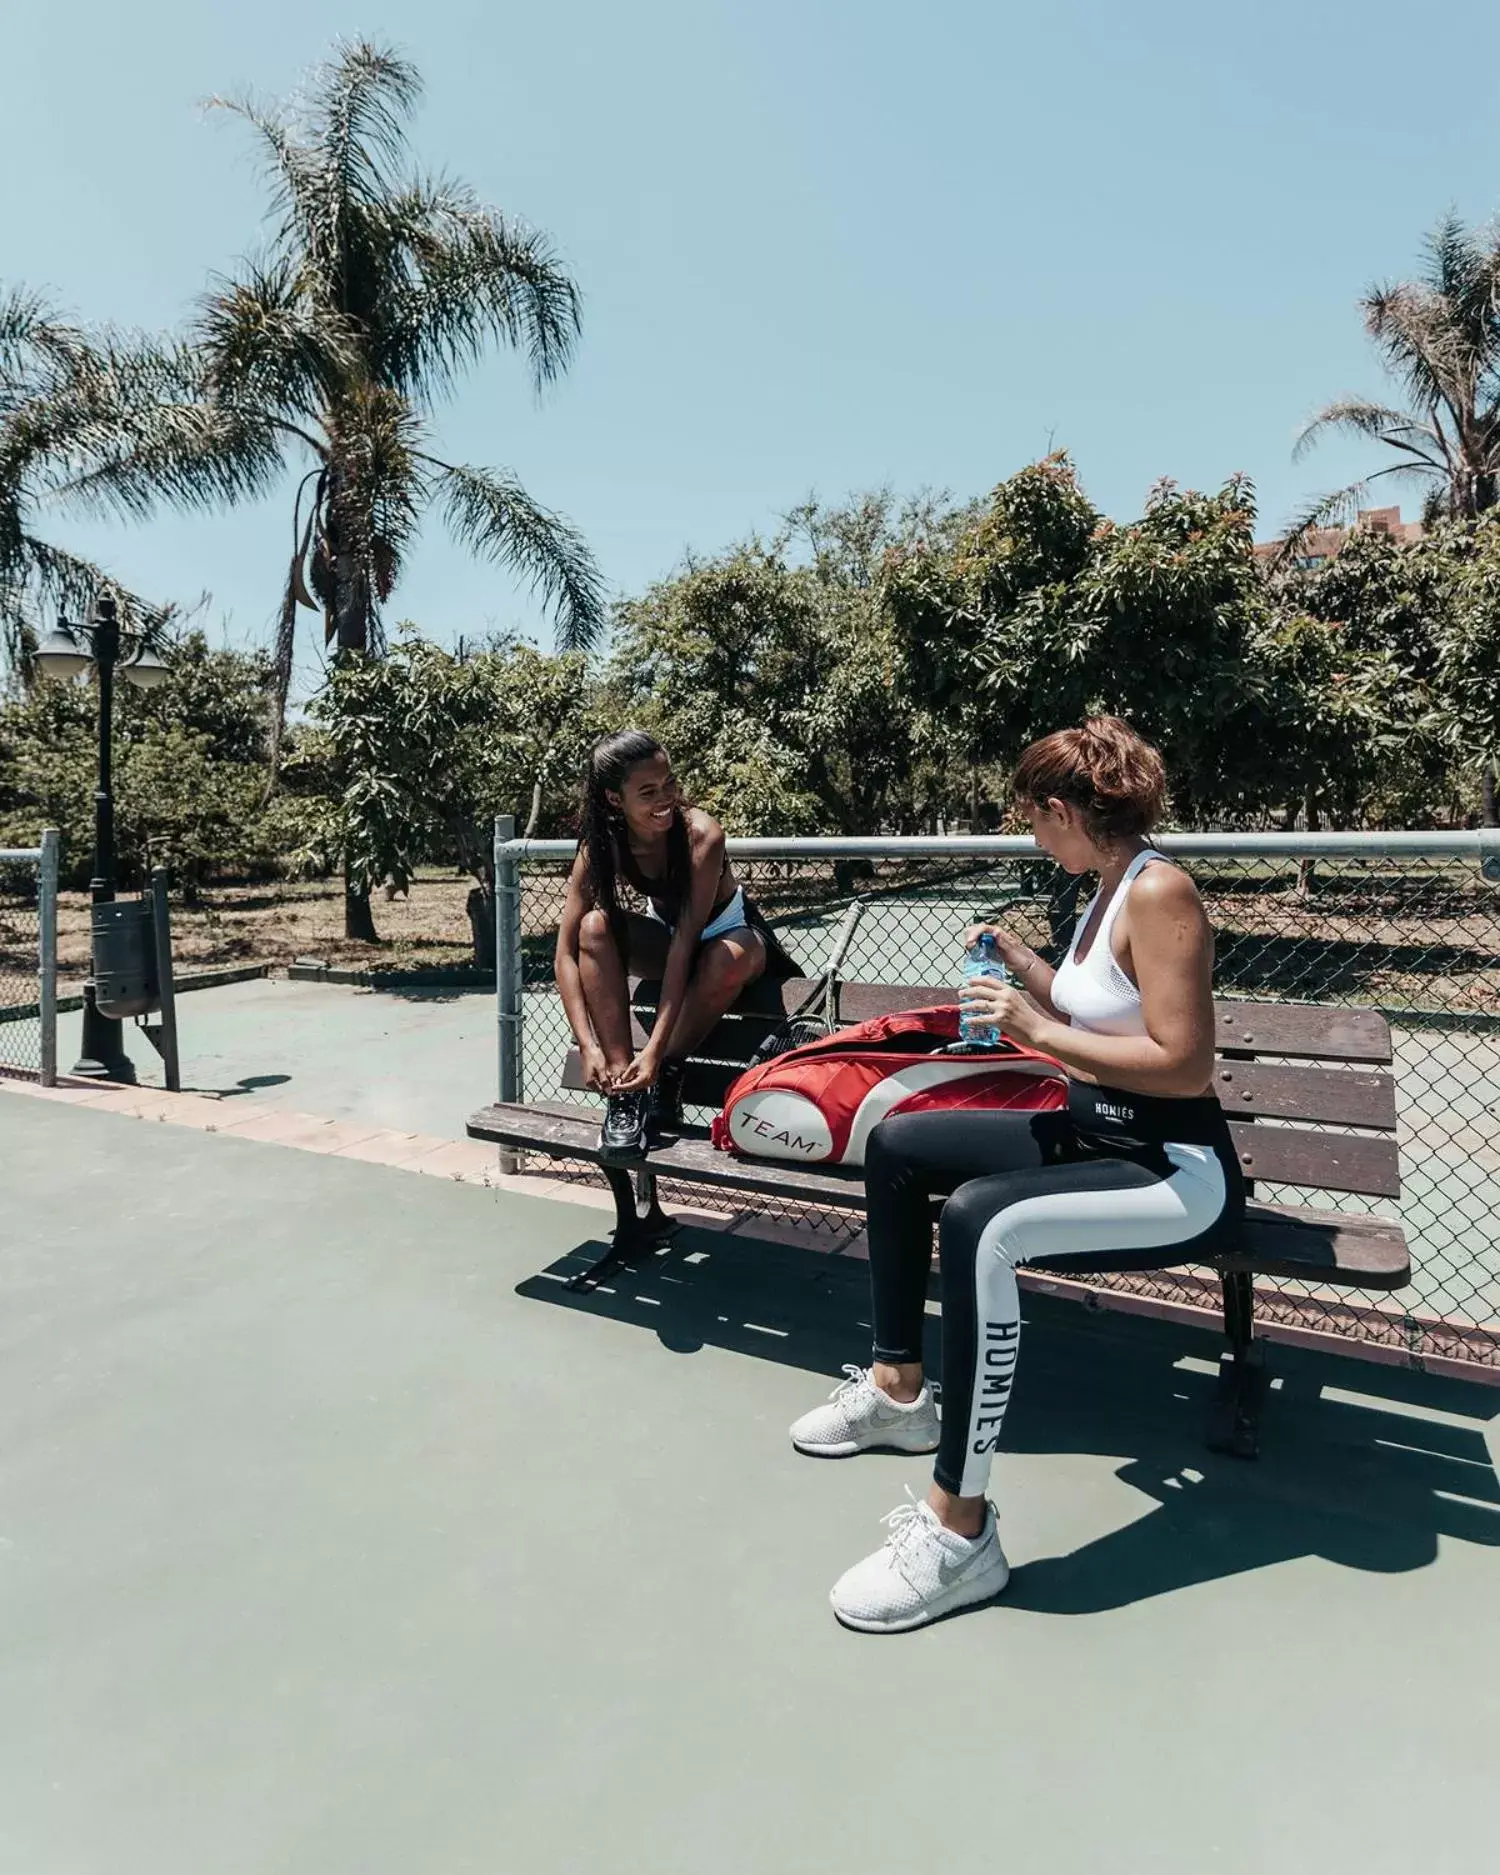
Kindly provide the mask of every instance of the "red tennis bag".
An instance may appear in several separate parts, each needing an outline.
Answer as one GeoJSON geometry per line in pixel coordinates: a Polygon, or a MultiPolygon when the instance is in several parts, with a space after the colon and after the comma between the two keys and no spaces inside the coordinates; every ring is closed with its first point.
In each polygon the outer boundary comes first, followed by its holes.
{"type": "Polygon", "coordinates": [[[944,1056],[938,1051],[959,1039],[959,1010],[954,1004],[879,1017],[788,1052],[742,1074],[731,1087],[710,1135],[717,1148],[763,1158],[862,1166],[868,1138],[879,1121],[896,1114],[953,1110],[1054,1110],[1067,1104],[1065,1071],[1055,1059],[1006,1038],[985,1053],[944,1056]]]}

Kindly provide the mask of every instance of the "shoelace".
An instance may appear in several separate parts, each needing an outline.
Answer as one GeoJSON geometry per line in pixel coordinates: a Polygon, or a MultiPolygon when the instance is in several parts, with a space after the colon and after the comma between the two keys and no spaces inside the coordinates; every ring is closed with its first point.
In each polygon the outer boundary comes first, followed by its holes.
{"type": "MultiPolygon", "coordinates": [[[[909,1486],[905,1488],[906,1502],[899,1505],[881,1521],[890,1528],[886,1545],[899,1572],[910,1587],[920,1593],[920,1586],[914,1577],[911,1550],[924,1542],[943,1551],[947,1546],[942,1543],[942,1527],[933,1514],[922,1516],[925,1505],[916,1500],[909,1486]]],[[[979,1537],[967,1540],[976,1544],[983,1535],[983,1526],[979,1537]]]]}
{"type": "Polygon", "coordinates": [[[868,1370],[854,1363],[845,1363],[842,1370],[846,1378],[836,1385],[828,1397],[835,1401],[845,1401],[863,1389],[873,1390],[873,1382],[870,1378],[868,1370]]]}
{"type": "Polygon", "coordinates": [[[880,1521],[889,1528],[886,1546],[900,1575],[914,1591],[921,1592],[913,1571],[913,1560],[909,1552],[924,1540],[941,1548],[937,1527],[921,1514],[924,1506],[917,1501],[908,1485],[905,1489],[906,1500],[880,1521]]]}
{"type": "Polygon", "coordinates": [[[623,1119],[625,1123],[633,1126],[639,1122],[646,1097],[644,1092],[634,1091],[629,1093],[610,1095],[608,1102],[610,1117],[623,1119]]]}
{"type": "MultiPolygon", "coordinates": [[[[852,1404],[856,1395],[863,1391],[878,1392],[868,1369],[853,1363],[847,1363],[842,1367],[846,1378],[835,1387],[829,1396],[830,1400],[852,1404]]],[[[925,1382],[931,1400],[936,1404],[940,1404],[942,1396],[940,1381],[929,1379],[925,1382]]]]}
{"type": "Polygon", "coordinates": [[[880,1521],[889,1528],[887,1545],[898,1557],[918,1529],[935,1535],[921,1513],[923,1508],[908,1486],[904,1489],[906,1500],[880,1521]]]}

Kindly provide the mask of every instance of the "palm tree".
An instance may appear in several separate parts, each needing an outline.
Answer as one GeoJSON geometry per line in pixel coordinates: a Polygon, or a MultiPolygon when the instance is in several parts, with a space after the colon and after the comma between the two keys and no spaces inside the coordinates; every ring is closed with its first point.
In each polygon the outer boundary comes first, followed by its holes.
{"type": "Polygon", "coordinates": [[[1360,301],[1366,326],[1388,373],[1404,387],[1406,408],[1355,397],[1332,402],[1310,422],[1295,445],[1296,460],[1330,429],[1364,437],[1382,444],[1395,456],[1361,482],[1323,498],[1299,519],[1288,540],[1289,548],[1312,527],[1350,520],[1372,482],[1389,475],[1414,479],[1423,491],[1424,519],[1471,518],[1494,506],[1500,493],[1500,230],[1477,236],[1450,214],[1428,236],[1426,266],[1422,279],[1375,287],[1360,301]]]}
{"type": "MultiPolygon", "coordinates": [[[[171,350],[112,333],[92,334],[65,320],[39,295],[14,286],[0,289],[0,665],[26,684],[45,609],[80,616],[102,590],[115,595],[125,622],[157,629],[168,615],[115,583],[94,563],[58,545],[41,531],[49,509],[92,506],[88,488],[81,486],[100,462],[133,450],[132,412],[160,398],[177,362],[171,350]]],[[[161,441],[171,432],[170,421],[153,421],[161,441]]]]}
{"type": "MultiPolygon", "coordinates": [[[[1476,518],[1500,500],[1500,228],[1475,235],[1452,213],[1439,222],[1427,240],[1427,263],[1422,279],[1373,288],[1361,301],[1365,324],[1386,369],[1405,388],[1406,409],[1355,397],[1331,403],[1305,428],[1293,452],[1296,460],[1330,429],[1365,437],[1385,446],[1396,458],[1355,484],[1316,501],[1290,529],[1277,559],[1289,566],[1301,542],[1314,528],[1353,521],[1373,482],[1390,475],[1415,481],[1423,492],[1423,521],[1476,518]]],[[[1486,826],[1498,823],[1495,766],[1488,759],[1481,764],[1482,818],[1486,826]]]]}
{"type": "MultiPolygon", "coordinates": [[[[508,565],[546,594],[562,649],[588,648],[603,631],[602,579],[577,529],[533,500],[512,472],[445,461],[431,447],[431,409],[492,341],[522,350],[538,391],[566,370],[579,330],[579,297],[544,236],[511,220],[453,180],[408,172],[407,124],[422,87],[416,68],[388,48],[342,41],[299,95],[270,108],[247,98],[210,100],[250,124],[262,147],[271,183],[270,238],[264,251],[206,292],[192,330],[202,445],[194,452],[186,413],[164,404],[170,437],[99,479],[100,499],[216,500],[227,476],[260,491],[299,468],[274,653],[278,735],[291,673],[297,608],[322,611],[325,643],[341,654],[382,650],[381,616],[425,513],[436,506],[452,533],[476,552],[508,565]]],[[[346,931],[351,938],[375,939],[367,890],[346,889],[346,931]]]]}

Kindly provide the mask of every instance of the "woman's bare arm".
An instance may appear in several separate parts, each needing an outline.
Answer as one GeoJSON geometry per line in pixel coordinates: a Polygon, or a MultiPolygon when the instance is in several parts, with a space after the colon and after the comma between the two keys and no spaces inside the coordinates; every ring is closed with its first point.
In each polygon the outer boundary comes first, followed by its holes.
{"type": "Polygon", "coordinates": [[[1193,881],[1177,868],[1153,867],[1133,883],[1128,902],[1129,961],[1141,994],[1145,1036],[1109,1036],[1081,1030],[1038,1010],[1013,988],[979,980],[966,986],[965,996],[977,1005],[976,1012],[998,1021],[1006,1033],[1051,1055],[1082,1077],[1149,1094],[1186,1097],[1201,1094],[1210,1085],[1214,1056],[1214,1026],[1212,996],[1213,937],[1193,881]]]}
{"type": "Polygon", "coordinates": [[[585,886],[587,868],[585,855],[580,851],[569,876],[554,956],[554,976],[572,1033],[581,1050],[587,1051],[598,1047],[588,1012],[578,961],[582,919],[589,908],[585,886]]]}
{"type": "MultiPolygon", "coordinates": [[[[702,932],[712,916],[723,870],[725,838],[721,825],[709,815],[695,812],[689,817],[690,886],[687,904],[681,907],[669,947],[651,1037],[638,1060],[649,1063],[648,1079],[654,1079],[682,1008],[702,932]]],[[[621,1085],[631,1085],[629,1078],[621,1085]]]]}

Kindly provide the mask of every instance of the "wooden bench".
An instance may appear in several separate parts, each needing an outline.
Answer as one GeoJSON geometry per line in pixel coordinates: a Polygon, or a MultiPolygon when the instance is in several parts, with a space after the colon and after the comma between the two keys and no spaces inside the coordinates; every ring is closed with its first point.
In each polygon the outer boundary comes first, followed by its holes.
{"type": "MultiPolygon", "coordinates": [[[[1257,1001],[1218,1001],[1215,1082],[1248,1181],[1392,1199],[1400,1194],[1389,1024],[1376,1012],[1257,1001]]],[[[656,1197],[659,1178],[757,1196],[862,1212],[865,1194],[860,1170],[746,1159],[712,1148],[704,1128],[690,1126],[639,1161],[605,1163],[599,1150],[599,1112],[576,1104],[532,1102],[488,1106],[470,1118],[468,1134],[508,1148],[596,1163],[613,1191],[618,1216],[609,1251],[571,1284],[590,1289],[621,1263],[658,1250],[675,1227],[656,1197]]],[[[1221,1278],[1226,1347],[1209,1443],[1214,1449],[1254,1457],[1266,1379],[1262,1343],[1253,1336],[1253,1276],[1275,1276],[1343,1289],[1379,1291],[1402,1287],[1411,1275],[1403,1228],[1390,1218],[1257,1202],[1250,1205],[1240,1242],[1213,1264],[1221,1278]]],[[[755,985],[703,1043],[684,1077],[687,1104],[716,1108],[759,1042],[812,986],[796,979],[755,985]]],[[[894,1010],[951,1001],[950,986],[907,987],[850,982],[839,988],[839,1019],[846,1025],[894,1010]]],[[[654,1010],[655,983],[631,986],[638,1043],[644,1042],[654,1010]]],[[[577,1049],[568,1050],[560,1070],[562,1091],[582,1089],[577,1049]]],[[[1066,1275],[1086,1273],[1088,1264],[1069,1260],[1066,1275]]]]}

